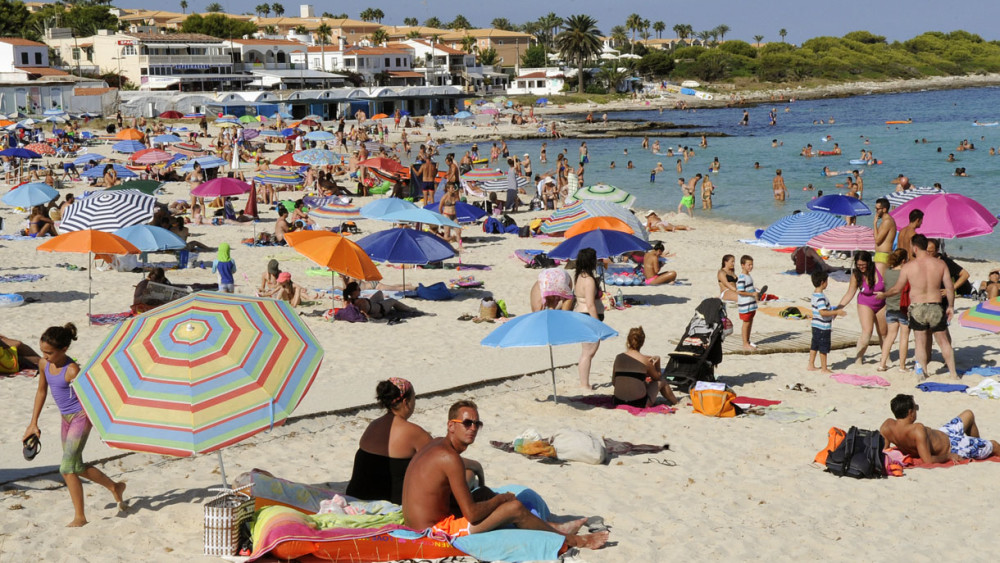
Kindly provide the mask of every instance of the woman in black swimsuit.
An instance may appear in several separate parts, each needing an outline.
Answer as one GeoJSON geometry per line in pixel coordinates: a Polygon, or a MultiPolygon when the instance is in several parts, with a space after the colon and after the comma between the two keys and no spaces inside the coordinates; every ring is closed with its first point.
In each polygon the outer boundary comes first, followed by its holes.
{"type": "Polygon", "coordinates": [[[734,270],[735,266],[735,257],[731,254],[723,255],[721,267],[717,274],[717,279],[720,291],[720,299],[724,301],[736,302],[738,296],[736,287],[737,277],[734,270]]]}
{"type": "Polygon", "coordinates": [[[630,330],[627,339],[627,351],[616,356],[613,368],[612,382],[614,389],[614,404],[632,406],[638,408],[646,408],[654,405],[658,394],[662,395],[671,405],[676,404],[677,400],[668,383],[661,379],[660,357],[656,356],[647,356],[640,352],[646,337],[641,326],[630,330]]]}

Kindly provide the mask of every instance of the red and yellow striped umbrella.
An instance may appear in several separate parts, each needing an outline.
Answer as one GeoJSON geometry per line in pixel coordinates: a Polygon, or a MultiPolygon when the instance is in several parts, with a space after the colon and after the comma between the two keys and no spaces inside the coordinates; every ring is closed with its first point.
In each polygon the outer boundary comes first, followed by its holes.
{"type": "Polygon", "coordinates": [[[178,456],[184,456],[215,451],[284,422],[304,397],[319,370],[324,351],[305,323],[285,301],[211,292],[198,292],[123,322],[105,339],[72,385],[101,438],[112,447],[178,456]]]}

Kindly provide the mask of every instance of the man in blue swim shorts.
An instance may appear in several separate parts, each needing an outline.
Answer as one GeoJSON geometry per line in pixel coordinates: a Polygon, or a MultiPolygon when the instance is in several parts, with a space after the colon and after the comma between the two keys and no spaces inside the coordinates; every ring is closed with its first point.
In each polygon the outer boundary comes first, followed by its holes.
{"type": "Polygon", "coordinates": [[[973,411],[966,410],[937,430],[925,426],[915,421],[919,408],[912,395],[899,394],[891,400],[890,406],[895,419],[887,419],[879,429],[887,443],[893,444],[902,452],[915,458],[919,457],[925,463],[939,463],[969,459],[982,460],[1000,453],[1000,444],[993,440],[987,440],[980,437],[973,411]]]}

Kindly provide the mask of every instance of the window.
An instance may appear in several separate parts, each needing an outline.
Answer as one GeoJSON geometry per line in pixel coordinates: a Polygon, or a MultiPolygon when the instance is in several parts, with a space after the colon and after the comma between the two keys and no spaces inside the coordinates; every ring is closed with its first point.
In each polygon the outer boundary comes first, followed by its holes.
{"type": "Polygon", "coordinates": [[[121,53],[122,56],[131,56],[136,55],[136,51],[135,46],[131,45],[127,45],[122,48],[121,53]]]}
{"type": "Polygon", "coordinates": [[[72,51],[72,59],[75,60],[79,60],[81,57],[80,49],[78,48],[73,48],[72,51]]]}
{"type": "Polygon", "coordinates": [[[29,64],[28,52],[22,52],[21,55],[21,65],[25,65],[29,64]]]}
{"type": "Polygon", "coordinates": [[[42,59],[42,55],[40,52],[36,52],[35,55],[35,64],[37,65],[41,65],[43,64],[42,59]]]}
{"type": "Polygon", "coordinates": [[[385,66],[387,68],[389,68],[391,65],[391,59],[388,57],[387,56],[384,60],[385,66]]]}
{"type": "Polygon", "coordinates": [[[395,65],[396,67],[400,67],[403,66],[401,62],[401,59],[397,57],[395,60],[395,65]]]}

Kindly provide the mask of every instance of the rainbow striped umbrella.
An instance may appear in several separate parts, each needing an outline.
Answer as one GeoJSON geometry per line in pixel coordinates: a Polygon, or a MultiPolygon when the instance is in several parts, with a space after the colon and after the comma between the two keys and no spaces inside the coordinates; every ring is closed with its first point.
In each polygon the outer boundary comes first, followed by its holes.
{"type": "Polygon", "coordinates": [[[961,326],[983,330],[995,333],[1000,332],[1000,298],[994,298],[986,302],[980,303],[975,307],[968,310],[962,313],[959,318],[959,322],[961,326]]]}
{"type": "Polygon", "coordinates": [[[184,457],[218,450],[284,422],[308,392],[323,359],[323,349],[304,322],[285,301],[213,292],[198,292],[121,323],[106,338],[72,385],[91,421],[111,447],[184,457]]]}
{"type": "Polygon", "coordinates": [[[593,217],[612,217],[620,220],[632,228],[635,236],[648,241],[649,236],[645,227],[633,213],[620,205],[615,203],[591,200],[583,200],[567,205],[556,211],[549,217],[543,220],[540,230],[543,234],[562,233],[585,219],[593,217]]]}
{"type": "Polygon", "coordinates": [[[302,176],[298,173],[279,169],[272,169],[259,172],[254,177],[254,181],[264,184],[291,185],[297,185],[302,184],[304,180],[302,176]]]}
{"type": "Polygon", "coordinates": [[[360,218],[360,207],[352,205],[348,203],[340,203],[338,197],[310,197],[304,198],[304,203],[310,207],[310,215],[316,217],[336,219],[341,219],[360,218]]]}
{"type": "Polygon", "coordinates": [[[485,181],[502,179],[506,177],[506,173],[496,169],[484,168],[473,169],[461,175],[461,179],[468,181],[485,182],[485,181]]]}

